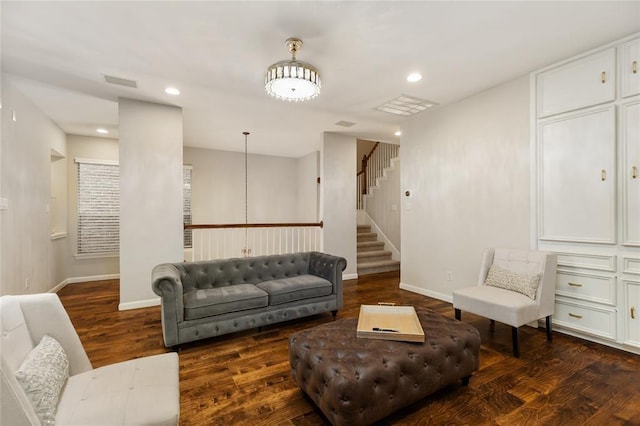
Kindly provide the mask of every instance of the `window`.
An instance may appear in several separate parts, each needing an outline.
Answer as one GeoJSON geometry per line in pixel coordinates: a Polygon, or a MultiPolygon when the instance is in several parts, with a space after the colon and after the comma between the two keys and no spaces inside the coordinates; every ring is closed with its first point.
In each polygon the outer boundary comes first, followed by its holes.
{"type": "Polygon", "coordinates": [[[77,255],[116,254],[119,250],[119,166],[115,163],[76,159],[78,166],[78,182],[77,205],[78,220],[77,225],[77,255]]]}
{"type": "MultiPolygon", "coordinates": [[[[119,253],[119,165],[115,162],[94,160],[76,159],[78,166],[77,211],[78,218],[77,229],[77,255],[113,255],[119,253]]],[[[184,165],[183,172],[183,206],[184,224],[191,224],[191,189],[192,167],[184,165]]],[[[184,247],[192,247],[192,230],[184,230],[184,247]]]]}
{"type": "MultiPolygon", "coordinates": [[[[184,224],[192,224],[191,204],[192,192],[191,188],[192,180],[192,166],[184,166],[183,171],[183,220],[184,224]]],[[[184,248],[192,248],[192,230],[184,230],[184,248]]]]}

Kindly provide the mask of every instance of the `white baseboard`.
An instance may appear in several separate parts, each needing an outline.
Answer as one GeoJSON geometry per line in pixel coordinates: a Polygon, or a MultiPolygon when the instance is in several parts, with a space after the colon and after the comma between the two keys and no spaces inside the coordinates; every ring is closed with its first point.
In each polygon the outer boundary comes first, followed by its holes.
{"type": "Polygon", "coordinates": [[[161,304],[161,300],[158,296],[158,298],[143,300],[131,302],[120,303],[118,307],[119,311],[129,310],[143,308],[155,306],[159,306],[161,304]]]}
{"type": "Polygon", "coordinates": [[[356,279],[358,278],[358,274],[356,273],[349,274],[345,274],[343,273],[342,279],[345,280],[349,280],[356,279]]]}
{"type": "Polygon", "coordinates": [[[56,293],[66,286],[69,282],[69,279],[65,279],[48,291],[50,293],[56,293]]]}
{"type": "Polygon", "coordinates": [[[433,291],[401,282],[399,286],[401,289],[409,291],[420,294],[440,300],[446,301],[447,302],[452,303],[452,297],[453,296],[433,291]]]}
{"type": "Polygon", "coordinates": [[[68,284],[75,283],[87,282],[92,281],[99,281],[117,279],[121,278],[119,274],[108,274],[104,275],[96,275],[92,276],[80,277],[67,278],[66,280],[68,284]]]}
{"type": "Polygon", "coordinates": [[[75,283],[79,283],[93,281],[98,281],[115,279],[119,279],[119,274],[109,274],[107,275],[103,275],[80,277],[74,277],[65,279],[48,291],[50,293],[56,293],[58,292],[69,284],[75,283]]]}

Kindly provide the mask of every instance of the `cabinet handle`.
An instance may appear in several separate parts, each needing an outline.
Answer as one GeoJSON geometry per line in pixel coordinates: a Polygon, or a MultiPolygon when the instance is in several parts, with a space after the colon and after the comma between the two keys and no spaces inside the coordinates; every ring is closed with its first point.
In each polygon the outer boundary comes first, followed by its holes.
{"type": "Polygon", "coordinates": [[[568,284],[569,286],[578,287],[582,287],[582,284],[578,283],[569,282],[568,284]]]}
{"type": "Polygon", "coordinates": [[[632,73],[635,74],[636,74],[638,70],[637,69],[637,61],[633,61],[632,64],[632,73]]]}
{"type": "Polygon", "coordinates": [[[606,81],[606,73],[604,70],[601,74],[601,82],[604,84],[606,81]]]}
{"type": "Polygon", "coordinates": [[[606,170],[602,169],[601,172],[601,181],[605,181],[606,179],[606,170]]]}
{"type": "Polygon", "coordinates": [[[637,172],[637,168],[636,166],[632,166],[632,179],[636,179],[638,176],[637,172]]]}
{"type": "Polygon", "coordinates": [[[582,315],[571,313],[567,314],[572,317],[580,319],[583,318],[582,315]]]}
{"type": "Polygon", "coordinates": [[[632,306],[630,309],[631,317],[633,319],[635,319],[635,307],[632,306]]]}

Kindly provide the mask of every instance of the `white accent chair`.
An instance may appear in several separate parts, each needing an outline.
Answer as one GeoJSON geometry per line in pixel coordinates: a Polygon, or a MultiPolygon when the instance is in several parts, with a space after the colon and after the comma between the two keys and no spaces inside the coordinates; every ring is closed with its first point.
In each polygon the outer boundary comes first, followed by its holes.
{"type": "Polygon", "coordinates": [[[513,353],[516,358],[520,356],[518,336],[518,327],[546,317],[546,331],[548,340],[552,341],[552,327],[551,318],[554,311],[554,305],[557,259],[556,255],[540,251],[528,250],[498,249],[487,249],[484,253],[477,286],[463,288],[453,291],[453,304],[456,319],[461,320],[461,311],[469,312],[490,319],[490,325],[492,332],[496,321],[510,325],[512,329],[513,353]],[[527,274],[536,273],[540,274],[535,300],[518,292],[492,286],[486,285],[487,276],[492,264],[517,274],[527,274]]]}
{"type": "Polygon", "coordinates": [[[38,294],[0,297],[0,358],[1,388],[0,425],[41,425],[40,420],[29,398],[14,375],[26,357],[46,334],[58,341],[66,353],[69,363],[69,376],[61,392],[55,415],[55,425],[177,425],[179,418],[179,405],[178,356],[174,352],[131,360],[94,369],[91,364],[67,313],[56,293],[38,294]]]}

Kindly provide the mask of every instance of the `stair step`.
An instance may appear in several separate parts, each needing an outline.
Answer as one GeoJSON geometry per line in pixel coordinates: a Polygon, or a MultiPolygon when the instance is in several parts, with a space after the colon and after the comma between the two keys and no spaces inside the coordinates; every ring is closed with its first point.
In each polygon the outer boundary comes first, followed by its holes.
{"type": "Polygon", "coordinates": [[[395,271],[400,269],[400,262],[396,260],[381,260],[383,261],[363,262],[357,264],[357,271],[358,275],[364,275],[376,273],[385,272],[395,271]]]}
{"type": "Polygon", "coordinates": [[[373,251],[368,251],[357,253],[357,259],[359,263],[364,262],[369,262],[381,260],[386,260],[391,259],[391,255],[392,255],[391,251],[383,250],[371,250],[373,251]]]}
{"type": "Polygon", "coordinates": [[[357,240],[358,242],[375,241],[377,240],[377,233],[367,232],[365,233],[357,233],[357,240]]]}
{"type": "Polygon", "coordinates": [[[384,242],[374,241],[366,241],[364,242],[357,242],[357,251],[360,252],[376,251],[383,250],[384,248],[384,242]]]}
{"type": "Polygon", "coordinates": [[[370,232],[371,230],[371,226],[369,225],[357,225],[357,232],[360,233],[370,232]]]}

